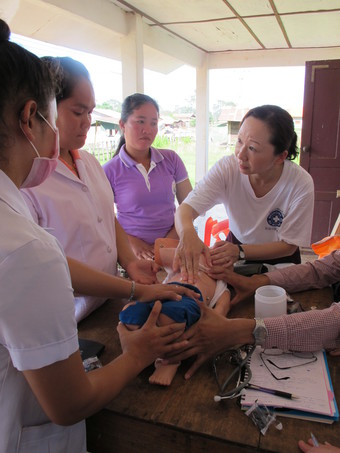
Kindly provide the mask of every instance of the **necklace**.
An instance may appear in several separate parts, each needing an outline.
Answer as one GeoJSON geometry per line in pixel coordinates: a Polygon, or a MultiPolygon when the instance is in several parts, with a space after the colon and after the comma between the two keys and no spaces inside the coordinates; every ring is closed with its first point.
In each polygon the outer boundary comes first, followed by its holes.
{"type": "Polygon", "coordinates": [[[78,177],[79,177],[76,165],[73,159],[72,155],[71,154],[72,163],[73,164],[71,164],[64,159],[60,156],[59,155],[59,160],[68,168],[78,177]]]}

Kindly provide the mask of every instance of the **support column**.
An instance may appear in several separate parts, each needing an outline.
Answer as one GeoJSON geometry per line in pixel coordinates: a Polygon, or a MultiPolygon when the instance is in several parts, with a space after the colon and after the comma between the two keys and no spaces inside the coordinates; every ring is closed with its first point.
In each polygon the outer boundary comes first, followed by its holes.
{"type": "Polygon", "coordinates": [[[201,66],[196,68],[196,166],[195,179],[196,183],[204,177],[207,172],[208,168],[209,133],[209,72],[207,62],[207,58],[205,57],[201,66]]]}
{"type": "Polygon", "coordinates": [[[123,98],[136,92],[144,93],[144,67],[143,44],[143,25],[142,16],[135,14],[131,14],[128,20],[130,29],[129,34],[121,39],[121,51],[122,73],[122,86],[123,98]]]}

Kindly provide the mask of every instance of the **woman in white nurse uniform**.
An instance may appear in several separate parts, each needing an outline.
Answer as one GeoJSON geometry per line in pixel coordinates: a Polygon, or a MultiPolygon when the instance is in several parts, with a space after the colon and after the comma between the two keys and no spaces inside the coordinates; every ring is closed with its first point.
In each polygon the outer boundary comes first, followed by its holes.
{"type": "MultiPolygon", "coordinates": [[[[157,282],[156,271],[160,269],[153,261],[137,258],[131,249],[127,235],[115,217],[113,193],[104,171],[95,157],[86,151],[81,149],[84,145],[91,122],[91,114],[95,104],[95,97],[89,74],[85,66],[81,63],[68,57],[45,57],[44,60],[59,83],[56,100],[58,113],[57,124],[60,135],[60,154],[55,172],[43,184],[30,188],[25,188],[22,192],[33,217],[36,222],[56,237],[62,246],[68,259],[73,287],[76,293],[75,302],[76,318],[78,322],[104,303],[107,298],[140,298],[143,302],[165,298],[172,288],[161,285],[149,285],[157,282]],[[131,280],[124,279],[117,277],[117,260],[126,271],[131,280]]],[[[179,287],[174,291],[181,294],[184,288],[179,287]]]]}
{"type": "Polygon", "coordinates": [[[123,387],[145,367],[161,356],[184,343],[170,344],[183,332],[172,326],[158,328],[156,323],[160,309],[159,302],[150,316],[146,327],[136,332],[127,332],[123,326],[118,327],[124,353],[108,365],[95,372],[85,373],[78,347],[77,327],[74,312],[73,292],[67,262],[58,241],[34,222],[18,188],[35,186],[44,181],[55,168],[59,152],[56,119],[55,91],[50,74],[39,58],[9,40],[10,31],[6,23],[0,19],[0,262],[0,452],[45,453],[86,452],[85,418],[99,410],[117,395],[123,387]]]}

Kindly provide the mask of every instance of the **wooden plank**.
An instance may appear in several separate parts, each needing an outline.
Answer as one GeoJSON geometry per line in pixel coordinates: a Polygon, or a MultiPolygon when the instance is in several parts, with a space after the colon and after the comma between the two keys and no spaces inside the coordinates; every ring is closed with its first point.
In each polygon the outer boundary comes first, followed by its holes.
{"type": "Polygon", "coordinates": [[[149,453],[153,451],[160,451],[163,453],[187,453],[191,452],[198,453],[205,453],[209,451],[216,453],[245,453],[258,450],[251,448],[226,442],[222,443],[213,439],[213,438],[201,435],[193,435],[189,432],[184,431],[180,429],[173,429],[153,423],[144,422],[140,420],[115,414],[107,410],[104,410],[87,420],[87,432],[88,450],[94,453],[110,453],[114,452],[127,453],[149,453]]]}
{"type": "MultiPolygon", "coordinates": [[[[214,439],[214,443],[242,445],[255,448],[258,444],[259,438],[258,431],[249,418],[240,411],[236,400],[227,401],[217,404],[213,399],[217,389],[210,363],[205,364],[190,381],[185,381],[183,376],[190,363],[190,360],[182,364],[170,387],[153,386],[148,383],[148,378],[152,371],[153,367],[147,368],[121,392],[119,396],[106,407],[105,415],[108,419],[111,413],[114,420],[120,417],[127,417],[145,423],[150,423],[152,427],[150,434],[152,438],[155,423],[165,429],[182,430],[188,433],[187,436],[207,436],[214,439]]],[[[100,358],[103,364],[119,354],[120,350],[118,335],[115,328],[120,307],[117,303],[111,301],[80,323],[79,327],[80,337],[100,341],[106,345],[105,351],[100,358]]],[[[95,450],[89,446],[89,450],[93,453],[105,450],[95,450]]],[[[103,428],[102,436],[107,436],[106,429],[103,428]]],[[[92,419],[88,423],[91,430],[92,419]]],[[[182,435],[179,439],[186,439],[182,435]]]]}
{"type": "MultiPolygon", "coordinates": [[[[161,447],[161,451],[165,453],[176,451],[200,453],[204,451],[245,453],[253,451],[272,452],[284,453],[288,451],[292,453],[298,452],[297,441],[301,438],[306,439],[312,430],[320,441],[326,440],[337,445],[340,441],[337,426],[305,421],[282,418],[284,429],[281,433],[271,426],[265,437],[261,435],[250,419],[240,410],[237,400],[231,400],[215,403],[213,399],[217,389],[211,369],[211,363],[207,363],[188,381],[184,381],[184,374],[190,363],[190,359],[182,364],[170,387],[153,386],[148,383],[148,378],[154,367],[149,367],[145,370],[123,390],[120,395],[103,410],[87,420],[88,451],[104,453],[114,451],[131,453],[136,451],[149,452],[161,447]]],[[[116,329],[118,314],[123,304],[111,300],[79,324],[79,337],[96,340],[105,344],[106,348],[101,358],[104,364],[119,354],[121,350],[116,329]]],[[[322,290],[306,291],[291,295],[300,302],[304,309],[314,306],[320,309],[327,307],[332,301],[332,293],[330,287],[322,290]]],[[[254,317],[253,298],[231,310],[230,317],[254,317]]],[[[337,358],[330,358],[331,378],[335,389],[337,400],[340,401],[340,369],[336,367],[337,358]]]]}

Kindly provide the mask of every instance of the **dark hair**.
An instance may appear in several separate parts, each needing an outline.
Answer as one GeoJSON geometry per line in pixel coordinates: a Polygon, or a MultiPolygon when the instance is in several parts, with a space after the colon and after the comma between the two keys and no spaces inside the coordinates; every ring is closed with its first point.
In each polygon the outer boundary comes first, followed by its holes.
{"type": "Polygon", "coordinates": [[[86,67],[80,62],[69,57],[55,57],[45,56],[47,57],[42,57],[42,59],[51,72],[57,83],[56,99],[58,104],[61,100],[65,100],[71,96],[74,89],[77,84],[82,77],[91,82],[90,75],[86,67]]]}
{"type": "Polygon", "coordinates": [[[10,33],[10,29],[6,22],[0,19],[0,127],[0,147],[5,147],[9,140],[10,134],[6,120],[8,109],[13,109],[17,114],[19,119],[21,111],[24,107],[26,102],[31,99],[35,101],[40,112],[44,115],[46,115],[50,101],[55,97],[55,85],[52,77],[48,69],[38,57],[15,43],[9,41],[10,33]]]}
{"type": "MultiPolygon", "coordinates": [[[[139,108],[143,105],[147,103],[153,104],[156,109],[159,115],[159,108],[158,104],[154,99],[147,95],[139,93],[136,93],[127,97],[126,97],[122,105],[121,118],[122,121],[125,122],[127,121],[129,116],[133,113],[134,110],[139,108]]],[[[120,149],[125,143],[125,138],[123,134],[122,134],[119,142],[114,156],[118,155],[120,149]]]]}
{"type": "Polygon", "coordinates": [[[294,127],[294,122],[292,117],[287,111],[276,105],[263,105],[252,109],[247,112],[242,121],[241,126],[247,117],[253,117],[265,122],[271,131],[271,143],[275,148],[274,154],[278,155],[287,150],[288,152],[287,160],[293,160],[298,156],[299,152],[297,146],[297,136],[294,127]]]}

